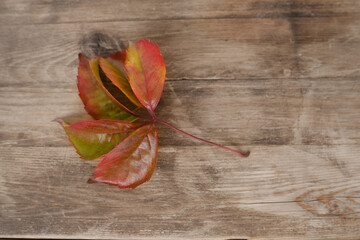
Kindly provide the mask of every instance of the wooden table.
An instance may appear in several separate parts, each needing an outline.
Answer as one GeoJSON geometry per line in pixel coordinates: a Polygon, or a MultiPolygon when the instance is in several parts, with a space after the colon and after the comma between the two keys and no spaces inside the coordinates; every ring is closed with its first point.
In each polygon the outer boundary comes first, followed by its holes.
{"type": "Polygon", "coordinates": [[[241,0],[197,0],[173,1],[169,0],[81,1],[1,0],[0,8],[0,238],[95,239],[360,239],[360,0],[241,0]],[[78,96],[76,87],[77,57],[78,52],[106,54],[144,37],[159,44],[167,66],[167,79],[161,102],[157,110],[159,117],[190,133],[236,149],[251,150],[250,158],[242,159],[231,153],[187,139],[165,127],[159,126],[160,142],[158,165],[152,180],[133,190],[124,190],[100,184],[85,184],[98,162],[83,161],[78,156],[61,128],[50,120],[60,116],[71,122],[89,119],[78,96]]]}

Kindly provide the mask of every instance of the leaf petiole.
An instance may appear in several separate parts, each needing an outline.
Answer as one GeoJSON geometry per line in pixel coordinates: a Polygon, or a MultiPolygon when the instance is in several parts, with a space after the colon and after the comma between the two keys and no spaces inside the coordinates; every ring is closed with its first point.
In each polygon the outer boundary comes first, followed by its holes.
{"type": "Polygon", "coordinates": [[[206,140],[192,135],[185,132],[166,122],[156,118],[154,121],[167,126],[179,133],[191,138],[208,144],[211,145],[233,152],[237,154],[241,157],[248,157],[250,153],[249,151],[245,153],[240,153],[242,152],[223,146],[206,140]]]}

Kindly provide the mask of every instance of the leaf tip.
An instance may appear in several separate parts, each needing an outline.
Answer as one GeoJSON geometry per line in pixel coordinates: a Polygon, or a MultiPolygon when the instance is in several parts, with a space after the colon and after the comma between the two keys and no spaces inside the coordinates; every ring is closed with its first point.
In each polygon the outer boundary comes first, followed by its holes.
{"type": "Polygon", "coordinates": [[[247,153],[239,153],[240,156],[245,158],[249,156],[250,155],[250,151],[245,152],[247,153]]]}
{"type": "Polygon", "coordinates": [[[63,125],[64,121],[62,119],[58,118],[54,119],[50,122],[56,122],[62,125],[63,125]]]}
{"type": "Polygon", "coordinates": [[[60,124],[61,126],[65,128],[69,126],[69,124],[64,121],[64,120],[60,118],[55,118],[57,119],[52,120],[52,122],[56,122],[60,124]]]}
{"type": "Polygon", "coordinates": [[[92,184],[97,183],[99,182],[92,178],[89,178],[87,181],[88,184],[92,184]]]}
{"type": "Polygon", "coordinates": [[[79,53],[78,56],[79,59],[85,57],[85,55],[81,53],[79,53]]]}

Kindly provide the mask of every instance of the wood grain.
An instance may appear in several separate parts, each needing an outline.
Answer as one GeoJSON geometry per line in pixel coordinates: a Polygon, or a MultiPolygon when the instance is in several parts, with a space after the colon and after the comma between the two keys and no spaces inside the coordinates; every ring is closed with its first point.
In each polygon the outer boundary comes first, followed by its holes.
{"type": "Polygon", "coordinates": [[[359,76],[360,70],[358,49],[360,49],[360,18],[344,17],[339,17],[335,18],[311,18],[293,19],[293,25],[296,42],[297,57],[299,66],[299,72],[300,76],[311,76],[317,78],[331,76],[335,77],[354,76],[359,76]]]}
{"type": "Polygon", "coordinates": [[[0,238],[97,239],[360,239],[360,164],[359,160],[360,148],[360,20],[359,1],[286,0],[226,1],[205,0],[189,1],[148,0],[104,1],[43,1],[4,0],[0,4],[0,238]],[[157,112],[159,117],[190,133],[239,150],[251,150],[249,159],[241,159],[232,154],[191,140],[177,134],[164,126],[159,126],[160,144],[158,166],[151,181],[133,190],[123,190],[99,184],[90,185],[86,183],[98,161],[85,162],[78,157],[61,128],[50,120],[60,116],[70,122],[88,119],[77,93],[76,84],[77,52],[105,55],[141,38],[149,38],[159,44],[167,66],[167,81],[157,112]]]}
{"type": "MultiPolygon", "coordinates": [[[[257,145],[337,145],[341,144],[354,145],[360,144],[359,121],[358,117],[360,106],[360,84],[359,79],[294,80],[288,79],[273,79],[260,81],[242,80],[200,80],[174,81],[166,82],[164,92],[157,111],[159,117],[185,130],[205,138],[212,139],[222,144],[257,145]]],[[[8,126],[0,131],[3,137],[0,141],[2,145],[13,146],[70,146],[61,128],[57,128],[51,120],[57,117],[62,117],[71,122],[89,118],[84,111],[82,103],[78,97],[76,86],[73,81],[68,86],[64,85],[56,87],[1,87],[0,104],[1,121],[8,126]],[[18,115],[5,114],[12,111],[18,115]]],[[[169,145],[188,145],[199,144],[178,135],[166,127],[158,126],[164,131],[162,144],[169,145]]]]}
{"type": "Polygon", "coordinates": [[[76,71],[77,59],[77,54],[80,50],[90,56],[94,51],[99,54],[110,53],[126,43],[144,38],[150,39],[162,46],[161,50],[167,65],[167,79],[187,79],[202,78],[211,79],[226,78],[231,79],[244,78],[281,77],[290,76],[296,67],[293,55],[289,21],[282,19],[217,19],[201,20],[168,20],[148,21],[77,24],[35,25],[15,27],[19,30],[14,32],[14,26],[2,27],[5,39],[19,39],[5,42],[0,48],[0,53],[4,56],[0,62],[0,67],[5,67],[9,72],[3,83],[16,83],[11,75],[20,76],[26,72],[27,76],[21,76],[22,82],[49,82],[48,78],[56,76],[65,82],[74,78],[67,73],[76,71]],[[37,68],[39,64],[44,65],[42,69],[37,68]],[[65,72],[68,79],[63,78],[65,72]]]}
{"type": "Polygon", "coordinates": [[[359,194],[358,173],[360,166],[355,157],[359,154],[359,148],[350,146],[320,147],[259,146],[251,148],[253,156],[246,162],[207,146],[195,147],[164,147],[160,149],[159,165],[151,181],[134,190],[119,191],[118,189],[101,185],[86,185],[86,180],[96,164],[81,161],[71,147],[2,147],[1,151],[8,157],[1,159],[4,166],[1,171],[2,181],[1,190],[3,206],[1,224],[6,231],[1,235],[34,234],[46,237],[48,233],[86,238],[92,237],[113,238],[130,236],[147,237],[211,237],[224,238],[228,235],[233,237],[300,237],[314,239],[320,233],[324,235],[345,237],[359,234],[359,205],[357,201],[359,194]],[[347,172],[347,177],[333,164],[326,158],[317,154],[335,154],[339,151],[347,154],[339,154],[347,172]]]}
{"type": "Polygon", "coordinates": [[[190,0],[178,1],[150,0],[139,1],[129,0],[124,1],[108,0],[104,0],[100,2],[96,0],[74,1],[67,0],[59,1],[49,1],[35,0],[31,1],[23,0],[4,0],[0,2],[0,22],[2,21],[12,25],[37,24],[45,24],[91,22],[141,21],[146,20],[189,19],[250,18],[277,18],[300,17],[324,17],[357,16],[360,12],[359,1],[355,0],[334,1],[312,0],[244,0],[240,1],[232,0],[221,1],[213,0],[198,0],[194,1],[190,0]]]}
{"type": "Polygon", "coordinates": [[[175,237],[194,236],[199,237],[215,235],[220,238],[248,236],[286,237],[293,236],[315,239],[317,233],[339,236],[352,226],[349,236],[358,232],[360,206],[358,200],[360,191],[358,173],[360,167],[357,157],[359,153],[358,93],[360,86],[358,80],[288,80],[240,81],[218,80],[209,85],[207,80],[168,82],[158,110],[161,117],[195,134],[241,149],[251,149],[251,157],[245,160],[211,147],[200,145],[177,135],[165,128],[160,127],[160,159],[155,175],[151,181],[135,190],[124,191],[101,185],[89,185],[85,183],[97,163],[82,161],[76,154],[60,128],[50,121],[55,116],[71,116],[70,121],[87,118],[73,86],[58,88],[3,88],[0,112],[5,113],[11,111],[18,112],[18,116],[1,114],[2,124],[6,124],[1,133],[2,171],[1,190],[3,211],[0,223],[7,231],[0,234],[41,234],[35,236],[47,236],[48,232],[61,238],[65,228],[67,235],[88,238],[92,236],[111,238],[134,235],[141,237],[167,236],[175,237]],[[218,104],[228,106],[214,111],[213,106],[218,104]],[[333,229],[315,227],[337,225],[333,229]]]}
{"type": "Polygon", "coordinates": [[[168,20],[125,22],[32,25],[26,26],[4,26],[0,28],[3,33],[0,37],[1,43],[0,52],[3,57],[0,61],[0,70],[5,74],[1,84],[16,84],[19,79],[24,83],[48,82],[50,78],[56,77],[64,81],[72,80],[77,62],[77,54],[80,50],[88,55],[95,53],[107,55],[129,41],[134,41],[141,38],[149,38],[161,45],[164,58],[168,67],[167,80],[192,79],[240,79],[287,78],[291,77],[304,78],[323,78],[341,76],[347,76],[352,77],[359,76],[360,62],[360,55],[352,49],[360,48],[360,18],[333,18],[296,18],[291,21],[287,19],[230,19],[168,20]],[[40,70],[39,65],[43,66],[40,70]]]}

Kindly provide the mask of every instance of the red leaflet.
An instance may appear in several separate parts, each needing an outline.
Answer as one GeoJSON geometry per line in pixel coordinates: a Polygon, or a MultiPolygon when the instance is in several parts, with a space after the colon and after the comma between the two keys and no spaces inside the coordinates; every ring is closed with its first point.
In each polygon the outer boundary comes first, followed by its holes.
{"type": "Polygon", "coordinates": [[[98,82],[99,85],[103,91],[113,103],[117,104],[122,110],[130,114],[134,115],[134,113],[130,110],[115,99],[111,94],[104,86],[100,76],[99,65],[99,63],[97,59],[93,59],[89,61],[90,68],[93,74],[93,75],[98,82]]]}
{"type": "Polygon", "coordinates": [[[133,103],[137,106],[142,108],[144,107],[138,100],[134,94],[132,90],[128,81],[122,72],[104,58],[100,57],[99,59],[99,63],[101,68],[104,72],[107,77],[111,80],[113,84],[119,88],[126,96],[133,103]]]}
{"type": "Polygon", "coordinates": [[[150,179],[151,176],[155,169],[157,159],[158,139],[158,135],[155,126],[146,125],[136,130],[118,145],[113,150],[107,154],[94,171],[94,177],[88,181],[91,183],[98,182],[116,185],[121,188],[133,187],[133,188],[150,179]]]}
{"type": "Polygon", "coordinates": [[[163,90],[165,79],[166,70],[165,69],[165,65],[158,46],[150,41],[146,40],[140,40],[134,45],[130,45],[126,52],[126,56],[124,66],[132,89],[138,99],[147,109],[152,115],[160,99],[163,90]]]}
{"type": "Polygon", "coordinates": [[[79,53],[78,81],[78,85],[79,95],[84,104],[86,110],[93,118],[98,119],[117,119],[121,120],[132,121],[136,120],[136,118],[127,112],[119,108],[117,104],[113,102],[105,92],[103,88],[99,82],[94,75],[92,70],[90,66],[90,60],[83,55],[79,53]]]}
{"type": "Polygon", "coordinates": [[[94,59],[89,59],[79,54],[78,83],[79,94],[88,113],[96,119],[103,120],[83,121],[69,125],[61,120],[54,120],[60,123],[79,154],[84,159],[89,160],[104,157],[94,171],[93,178],[89,179],[88,183],[104,183],[117,186],[121,188],[134,188],[150,179],[156,167],[158,148],[158,134],[154,123],[163,124],[182,134],[191,138],[235,153],[242,157],[247,157],[249,152],[243,154],[238,151],[194,136],[180,130],[168,123],[157,118],[154,111],[160,99],[163,90],[165,79],[165,65],[157,45],[148,40],[140,40],[125,51],[121,50],[106,58],[98,57],[94,59]],[[129,99],[138,108],[146,108],[151,116],[142,116],[117,101],[104,86],[101,78],[100,69],[129,99]],[[142,123],[130,123],[137,120],[142,123]],[[126,75],[122,72],[125,70],[126,75]]]}

